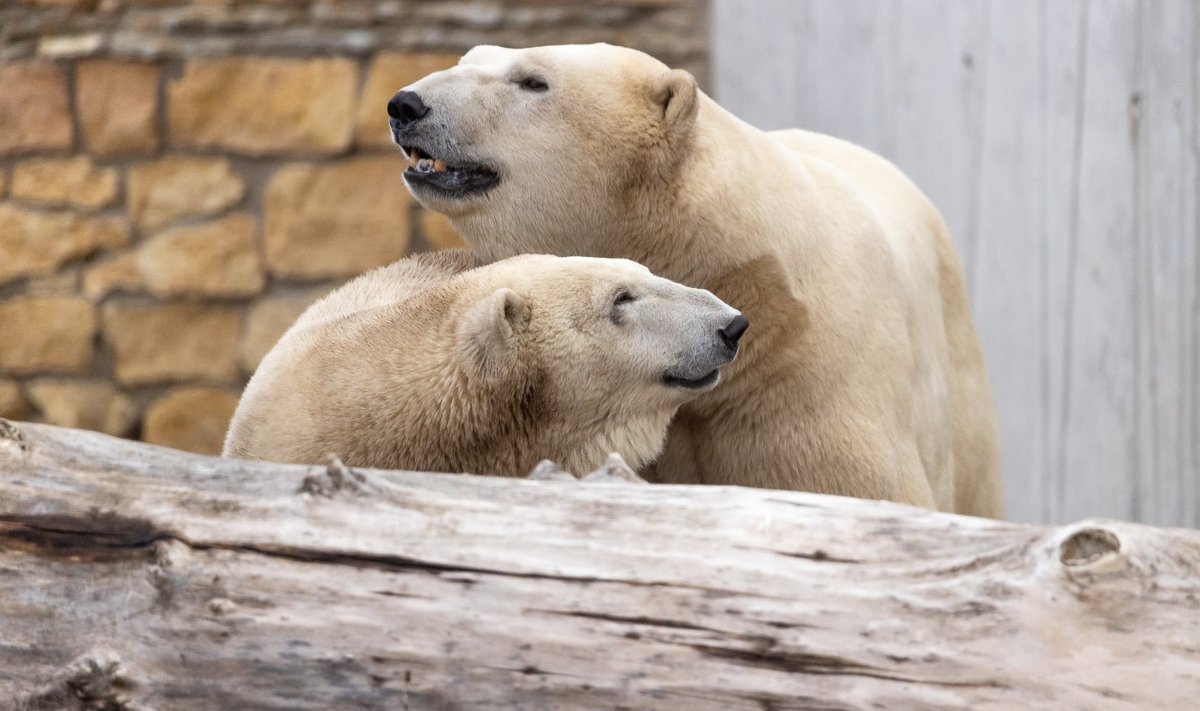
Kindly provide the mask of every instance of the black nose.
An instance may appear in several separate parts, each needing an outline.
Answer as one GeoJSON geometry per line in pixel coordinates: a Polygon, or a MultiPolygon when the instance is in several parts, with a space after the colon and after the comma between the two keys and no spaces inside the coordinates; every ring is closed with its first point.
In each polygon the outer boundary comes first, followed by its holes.
{"type": "Polygon", "coordinates": [[[732,350],[737,350],[738,342],[749,326],[749,321],[744,315],[738,314],[723,328],[719,330],[719,334],[726,345],[732,350]]]}
{"type": "Polygon", "coordinates": [[[431,110],[414,91],[398,91],[387,104],[387,114],[401,126],[406,126],[415,122],[425,116],[431,110]]]}

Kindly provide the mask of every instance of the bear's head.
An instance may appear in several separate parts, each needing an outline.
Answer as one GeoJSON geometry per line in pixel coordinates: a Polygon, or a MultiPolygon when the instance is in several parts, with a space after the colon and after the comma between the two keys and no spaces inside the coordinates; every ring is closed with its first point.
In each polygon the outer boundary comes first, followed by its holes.
{"type": "Polygon", "coordinates": [[[681,404],[718,384],[719,369],[735,359],[739,340],[749,323],[743,315],[710,293],[655,276],[641,264],[626,260],[524,255],[485,266],[489,285],[461,305],[456,342],[460,359],[469,365],[470,378],[511,400],[525,398],[530,411],[521,414],[539,434],[542,457],[554,452],[566,466],[597,466],[608,451],[619,451],[637,467],[658,453],[670,418],[681,404]]]}
{"type": "Polygon", "coordinates": [[[491,260],[524,252],[626,256],[618,246],[606,250],[605,236],[612,233],[628,209],[630,192],[644,188],[647,183],[671,183],[687,150],[699,103],[696,81],[687,71],[672,69],[642,52],[604,44],[551,46],[525,49],[478,46],[463,56],[456,67],[430,75],[398,92],[387,105],[393,137],[411,161],[403,176],[413,195],[425,206],[448,215],[478,253],[491,260]]]}

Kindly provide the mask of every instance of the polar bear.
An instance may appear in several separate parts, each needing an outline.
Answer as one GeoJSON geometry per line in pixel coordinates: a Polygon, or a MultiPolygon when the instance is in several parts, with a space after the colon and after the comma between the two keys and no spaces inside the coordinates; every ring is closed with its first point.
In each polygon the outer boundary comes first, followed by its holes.
{"type": "Polygon", "coordinates": [[[631,466],[642,467],[659,453],[672,415],[679,406],[716,386],[721,368],[732,360],[748,324],[744,316],[709,293],[658,278],[641,265],[622,260],[527,255],[481,266],[463,249],[410,258],[360,276],[310,307],[265,357],[245,389],[227,433],[225,456],[302,463],[318,462],[326,452],[336,453],[349,466],[523,476],[545,457],[579,473],[598,469],[611,451],[621,454],[631,466]]]}
{"type": "Polygon", "coordinates": [[[652,477],[667,482],[749,485],[885,499],[961,513],[1000,517],[1002,500],[995,413],[985,367],[971,319],[963,273],[945,224],[932,204],[899,170],[879,156],[839,139],[800,130],[765,132],[744,123],[699,91],[692,76],[631,49],[599,44],[514,49],[476,46],[452,68],[432,74],[400,90],[387,105],[393,138],[411,161],[403,178],[421,205],[446,214],[472,250],[488,261],[526,252],[632,258],[664,277],[709,291],[742,309],[755,326],[723,386],[680,408],[652,477]]]}

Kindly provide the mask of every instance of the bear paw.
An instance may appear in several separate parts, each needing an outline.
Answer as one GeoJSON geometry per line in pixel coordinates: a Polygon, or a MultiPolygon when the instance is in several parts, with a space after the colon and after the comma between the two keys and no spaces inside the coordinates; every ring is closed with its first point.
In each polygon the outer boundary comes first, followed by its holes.
{"type": "Polygon", "coordinates": [[[325,456],[324,461],[325,467],[322,471],[306,476],[302,482],[297,492],[310,495],[330,498],[339,493],[345,492],[356,495],[364,495],[376,493],[363,474],[347,467],[337,455],[330,453],[325,456]]]}
{"type": "Polygon", "coordinates": [[[577,481],[575,475],[562,469],[553,461],[547,459],[539,462],[526,477],[533,480],[550,481],[577,481]]]}
{"type": "Polygon", "coordinates": [[[635,483],[644,484],[649,483],[637,474],[618,453],[610,453],[606,462],[599,468],[583,477],[581,481],[588,482],[611,483],[635,483]]]}

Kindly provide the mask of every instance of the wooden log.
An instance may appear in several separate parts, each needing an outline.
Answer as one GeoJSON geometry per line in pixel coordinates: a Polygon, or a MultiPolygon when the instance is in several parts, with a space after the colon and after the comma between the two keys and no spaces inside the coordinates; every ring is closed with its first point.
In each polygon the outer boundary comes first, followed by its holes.
{"type": "Polygon", "coordinates": [[[543,469],[537,480],[277,465],[197,456],[86,432],[0,421],[0,703],[16,709],[798,709],[937,708],[1014,709],[1194,708],[1200,696],[1200,533],[1102,521],[1052,528],[1002,523],[846,498],[763,490],[563,481],[543,469]]]}

